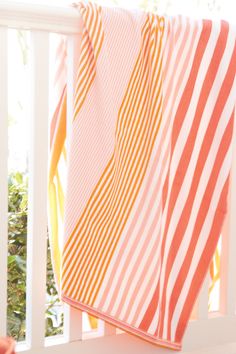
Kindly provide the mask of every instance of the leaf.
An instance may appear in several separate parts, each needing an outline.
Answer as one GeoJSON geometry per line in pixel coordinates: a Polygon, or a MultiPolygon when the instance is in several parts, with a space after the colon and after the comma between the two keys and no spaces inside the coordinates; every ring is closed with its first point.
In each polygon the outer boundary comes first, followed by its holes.
{"type": "Polygon", "coordinates": [[[15,263],[16,257],[15,255],[11,255],[9,256],[8,257],[8,266],[12,264],[14,261],[15,263]]]}
{"type": "Polygon", "coordinates": [[[14,177],[16,181],[18,184],[22,184],[23,182],[23,177],[21,173],[17,172],[16,172],[14,177]]]}

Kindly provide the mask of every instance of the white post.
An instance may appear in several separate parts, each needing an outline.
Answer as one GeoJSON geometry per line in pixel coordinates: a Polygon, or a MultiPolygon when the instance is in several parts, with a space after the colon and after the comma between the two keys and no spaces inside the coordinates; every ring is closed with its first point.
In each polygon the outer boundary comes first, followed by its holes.
{"type": "MultiPolygon", "coordinates": [[[[71,125],[73,118],[74,94],[75,85],[75,81],[77,70],[78,60],[80,51],[80,47],[81,35],[70,35],[67,39],[67,76],[67,150],[71,149],[68,143],[68,138],[70,134],[71,130],[71,125]]],[[[82,339],[83,326],[82,325],[82,311],[65,304],[64,309],[64,333],[65,337],[68,342],[74,341],[82,339]]]]}
{"type": "Polygon", "coordinates": [[[27,319],[26,326],[27,332],[26,339],[33,349],[44,346],[45,327],[46,278],[47,242],[47,175],[48,153],[48,110],[49,82],[49,34],[45,32],[36,32],[31,33],[32,70],[31,74],[32,92],[31,102],[32,106],[31,115],[31,135],[29,165],[29,195],[27,251],[27,319]]]}
{"type": "MultiPolygon", "coordinates": [[[[224,315],[226,314],[227,302],[227,297],[228,269],[229,245],[229,210],[228,210],[223,226],[221,234],[222,234],[222,245],[220,259],[220,307],[219,309],[221,314],[224,315]]],[[[231,180],[230,182],[230,187],[229,189],[228,204],[230,199],[231,193],[231,180]]]]}
{"type": "Polygon", "coordinates": [[[198,319],[208,319],[208,308],[209,290],[209,280],[210,282],[209,270],[207,274],[201,290],[199,295],[198,302],[198,308],[197,315],[198,319]]]}
{"type": "Polygon", "coordinates": [[[99,320],[98,323],[98,330],[100,335],[104,336],[108,336],[115,335],[116,333],[116,327],[102,320],[99,320]]]}
{"type": "Polygon", "coordinates": [[[221,312],[229,316],[235,316],[236,312],[236,219],[235,215],[236,205],[236,121],[234,126],[233,143],[233,158],[231,174],[230,183],[230,187],[228,201],[228,214],[226,218],[223,230],[222,237],[222,251],[221,258],[220,279],[221,301],[221,312]]]}
{"type": "Polygon", "coordinates": [[[0,159],[1,163],[0,174],[0,336],[6,335],[7,316],[7,266],[8,244],[8,186],[7,182],[8,172],[8,167],[7,163],[8,157],[8,97],[7,93],[8,89],[7,80],[7,62],[8,58],[7,41],[7,29],[3,28],[0,28],[0,159]]]}

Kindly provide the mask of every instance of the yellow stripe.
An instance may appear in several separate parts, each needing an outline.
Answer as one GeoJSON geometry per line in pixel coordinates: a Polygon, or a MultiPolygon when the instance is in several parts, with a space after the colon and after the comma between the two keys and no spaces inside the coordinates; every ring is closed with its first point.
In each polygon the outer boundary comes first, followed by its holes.
{"type": "Polygon", "coordinates": [[[48,190],[49,202],[49,207],[50,229],[50,243],[54,273],[57,281],[57,285],[60,286],[61,264],[61,253],[59,248],[58,231],[58,216],[57,207],[56,192],[56,188],[54,183],[50,181],[48,190]]]}
{"type": "Polygon", "coordinates": [[[61,183],[60,177],[58,171],[58,169],[56,173],[57,189],[57,196],[58,202],[61,218],[63,221],[64,219],[64,194],[61,183]]]}
{"type": "Polygon", "coordinates": [[[54,139],[50,154],[49,177],[49,182],[53,182],[54,177],[56,174],[56,172],[60,157],[63,150],[64,145],[66,137],[66,126],[67,104],[67,97],[66,90],[64,90],[63,94],[62,101],[59,112],[59,116],[57,128],[56,135],[54,139]]]}

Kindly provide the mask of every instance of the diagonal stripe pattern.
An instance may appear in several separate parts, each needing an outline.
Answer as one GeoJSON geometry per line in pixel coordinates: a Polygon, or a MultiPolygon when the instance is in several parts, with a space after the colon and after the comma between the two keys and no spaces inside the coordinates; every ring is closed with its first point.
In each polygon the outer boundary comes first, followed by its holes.
{"type": "Polygon", "coordinates": [[[79,9],[83,22],[82,38],[74,102],[74,115],[68,160],[68,180],[65,213],[65,232],[62,262],[61,293],[64,301],[144,339],[159,345],[179,350],[196,299],[214,254],[227,208],[227,197],[232,156],[232,141],[236,95],[236,58],[235,33],[229,24],[223,21],[195,20],[183,16],[165,17],[150,13],[102,7],[89,3],[79,3],[79,9]]]}

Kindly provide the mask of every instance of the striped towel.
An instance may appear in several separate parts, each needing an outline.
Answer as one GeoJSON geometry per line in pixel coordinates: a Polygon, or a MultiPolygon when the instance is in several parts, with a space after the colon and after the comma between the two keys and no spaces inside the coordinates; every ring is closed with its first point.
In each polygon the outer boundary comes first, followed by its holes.
{"type": "Polygon", "coordinates": [[[9,337],[3,337],[5,338],[0,337],[0,354],[15,354],[15,342],[13,338],[9,337]]]}
{"type": "MultiPolygon", "coordinates": [[[[67,169],[64,226],[64,239],[60,278],[62,299],[68,303],[155,344],[179,350],[194,304],[210,265],[220,234],[227,207],[227,196],[232,155],[232,138],[236,97],[236,64],[235,31],[225,21],[195,20],[182,16],[168,17],[140,11],[101,7],[90,3],[79,3],[78,8],[82,18],[82,35],[74,101],[74,117],[68,138],[70,147],[67,159],[67,169]]],[[[51,189],[50,197],[54,208],[59,200],[57,169],[63,151],[65,132],[60,134],[60,128],[55,136],[59,135],[51,162],[49,185],[51,189]]],[[[57,121],[67,121],[62,99],[57,121]]],[[[58,221],[53,217],[55,231],[58,221]]],[[[62,98],[66,96],[66,87],[62,94],[62,98]]]]}

